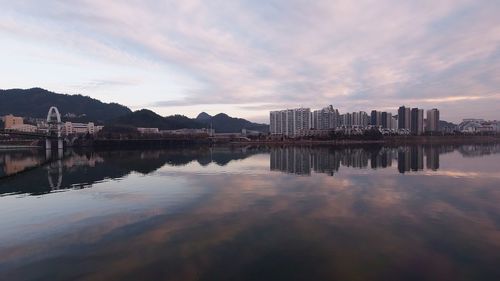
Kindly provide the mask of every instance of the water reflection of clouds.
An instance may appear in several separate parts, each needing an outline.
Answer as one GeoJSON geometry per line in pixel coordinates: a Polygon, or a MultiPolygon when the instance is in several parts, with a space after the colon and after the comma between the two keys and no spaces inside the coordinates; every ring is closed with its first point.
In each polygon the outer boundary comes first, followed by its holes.
{"type": "Polygon", "coordinates": [[[471,172],[459,171],[455,170],[453,171],[449,170],[451,171],[440,170],[442,171],[425,172],[424,175],[429,176],[442,176],[446,177],[463,178],[495,178],[500,179],[500,174],[498,173],[476,172],[471,172]]]}
{"type": "MultiPolygon", "coordinates": [[[[480,176],[482,167],[463,164],[467,168],[451,170],[447,168],[399,175],[395,165],[390,169],[362,169],[344,166],[333,177],[323,173],[312,173],[310,177],[301,177],[288,173],[269,173],[269,156],[259,154],[224,166],[200,166],[196,163],[180,167],[165,166],[147,175],[132,174],[111,186],[109,182],[102,183],[91,189],[57,195],[65,198],[71,194],[75,196],[69,204],[80,203],[81,211],[61,220],[61,217],[36,226],[40,229],[66,223],[68,228],[58,229],[42,240],[35,239],[18,244],[4,244],[1,251],[9,254],[0,258],[5,264],[16,263],[18,271],[36,274],[40,269],[58,271],[69,279],[86,273],[89,280],[137,279],[199,280],[201,276],[209,276],[214,280],[230,280],[240,276],[263,277],[278,271],[291,273],[288,279],[303,275],[315,279],[376,279],[389,275],[401,279],[440,277],[451,280],[466,276],[483,277],[476,272],[483,272],[489,276],[497,276],[499,270],[491,264],[499,258],[500,232],[497,227],[500,216],[498,177],[480,176]],[[83,209],[88,202],[79,197],[82,193],[105,192],[111,196],[97,196],[102,202],[83,209]],[[61,271],[65,263],[57,265],[51,258],[69,259],[80,266],[69,271],[61,271]],[[117,204],[113,211],[106,212],[106,205],[113,201],[117,204]],[[168,207],[168,202],[178,202],[177,208],[168,207]],[[461,258],[465,256],[472,260],[465,264],[461,258]]],[[[472,161],[450,152],[442,161],[442,167],[448,167],[447,161],[472,161]]],[[[496,165],[498,156],[485,159],[484,165],[496,165]]],[[[55,203],[53,211],[57,212],[60,206],[55,203]]]]}
{"type": "MultiPolygon", "coordinates": [[[[479,206],[498,213],[498,207],[491,204],[482,204],[485,199],[468,191],[471,185],[457,187],[457,179],[447,179],[433,183],[423,176],[424,182],[406,181],[409,177],[398,177],[394,182],[384,181],[375,174],[362,180],[366,182],[382,182],[383,185],[361,186],[341,177],[295,177],[285,174],[258,179],[247,175],[225,175],[217,176],[195,175],[186,182],[210,190],[209,194],[181,214],[170,216],[160,211],[147,222],[132,223],[127,229],[112,221],[106,224],[109,228],[98,236],[94,246],[82,258],[93,258],[99,276],[106,278],[130,278],[139,272],[146,275],[161,263],[165,263],[167,277],[177,277],[184,280],[196,280],[198,276],[206,274],[222,274],[215,269],[234,259],[230,255],[238,253],[237,259],[244,262],[238,265],[241,269],[257,266],[255,259],[263,255],[276,255],[285,250],[290,259],[305,255],[304,263],[312,255],[342,269],[325,272],[319,277],[332,276],[349,279],[354,274],[363,274],[360,270],[369,261],[375,261],[379,255],[385,256],[385,262],[365,274],[381,274],[386,266],[399,267],[419,263],[425,264],[429,274],[434,276],[442,271],[452,277],[462,273],[446,253],[435,249],[432,245],[441,239],[449,241],[451,247],[462,241],[470,241],[469,249],[457,248],[464,253],[476,256],[479,252],[486,258],[496,257],[494,250],[486,247],[498,246],[498,234],[493,219],[479,215],[471,206],[479,206]],[[242,193],[234,191],[243,181],[251,190],[242,193]],[[456,197],[463,201],[457,207],[456,197]],[[361,241],[362,245],[352,244],[361,241]]],[[[126,215],[117,215],[111,219],[119,221],[126,215]]],[[[492,187],[493,181],[482,185],[487,189],[492,187]]],[[[309,264],[301,264],[302,268],[316,268],[309,264]]],[[[60,243],[54,238],[53,243],[60,243]]]]}

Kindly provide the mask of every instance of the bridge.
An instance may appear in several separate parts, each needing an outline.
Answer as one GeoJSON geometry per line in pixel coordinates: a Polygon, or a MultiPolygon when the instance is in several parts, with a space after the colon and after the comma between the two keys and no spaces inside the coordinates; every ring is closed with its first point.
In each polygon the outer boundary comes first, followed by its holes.
{"type": "Polygon", "coordinates": [[[57,139],[57,136],[53,135],[49,135],[45,133],[27,132],[18,131],[10,129],[0,129],[0,135],[10,135],[27,136],[32,137],[45,139],[46,138],[53,139],[57,139]]]}
{"type": "Polygon", "coordinates": [[[26,136],[40,138],[45,139],[45,146],[47,150],[52,149],[52,142],[57,140],[57,149],[63,149],[62,128],[61,116],[58,110],[55,106],[51,106],[48,111],[46,122],[47,120],[47,128],[46,133],[26,132],[19,131],[10,129],[6,129],[0,130],[0,134],[7,135],[11,135],[26,136]]]}

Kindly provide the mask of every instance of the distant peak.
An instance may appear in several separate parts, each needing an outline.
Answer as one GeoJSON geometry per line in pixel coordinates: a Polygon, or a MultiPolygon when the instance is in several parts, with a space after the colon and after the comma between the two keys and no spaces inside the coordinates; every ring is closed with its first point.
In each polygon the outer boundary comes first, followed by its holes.
{"type": "Polygon", "coordinates": [[[132,113],[139,114],[143,114],[156,115],[160,116],[158,114],[153,111],[152,111],[148,109],[139,109],[141,110],[137,110],[134,112],[132,113]]]}
{"type": "Polygon", "coordinates": [[[220,113],[214,116],[221,117],[230,117],[230,116],[224,113],[220,113]]]}
{"type": "Polygon", "coordinates": [[[212,116],[205,112],[201,112],[196,118],[198,120],[206,120],[212,118],[212,116]]]}
{"type": "Polygon", "coordinates": [[[27,93],[40,93],[51,94],[55,94],[45,89],[38,87],[34,87],[32,88],[27,89],[23,89],[21,90],[27,93]]]}

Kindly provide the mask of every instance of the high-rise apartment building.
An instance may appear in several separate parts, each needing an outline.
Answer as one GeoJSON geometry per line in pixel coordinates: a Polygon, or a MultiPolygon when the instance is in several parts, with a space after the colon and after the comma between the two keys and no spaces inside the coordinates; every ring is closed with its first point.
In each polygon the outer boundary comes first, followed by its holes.
{"type": "Polygon", "coordinates": [[[373,110],[372,109],[370,116],[370,125],[375,126],[379,126],[386,129],[390,129],[393,127],[392,122],[392,113],[373,110]]]}
{"type": "Polygon", "coordinates": [[[410,130],[412,134],[417,134],[418,122],[418,108],[412,108],[411,111],[411,121],[410,130]]]}
{"type": "Polygon", "coordinates": [[[407,129],[411,129],[411,109],[409,108],[405,108],[405,128],[407,129]]]}
{"type": "Polygon", "coordinates": [[[377,112],[376,110],[372,110],[370,116],[370,125],[375,126],[376,126],[378,122],[377,117],[377,112]]]}
{"type": "Polygon", "coordinates": [[[389,129],[397,130],[398,128],[398,120],[395,116],[391,116],[391,128],[389,129]]]}
{"type": "Polygon", "coordinates": [[[370,122],[370,118],[368,114],[367,113],[363,111],[359,111],[359,112],[346,113],[341,115],[340,117],[341,123],[340,121],[340,126],[347,127],[356,127],[363,128],[367,127],[370,122]]]}
{"type": "Polygon", "coordinates": [[[381,121],[380,121],[382,128],[388,128],[388,124],[387,120],[388,122],[387,115],[389,113],[385,112],[381,112],[381,121]]]}
{"type": "Polygon", "coordinates": [[[398,128],[401,129],[411,129],[411,110],[409,107],[401,106],[398,110],[398,128]]]}
{"type": "Polygon", "coordinates": [[[360,126],[360,119],[361,121],[360,116],[361,116],[359,112],[353,112],[352,115],[352,122],[351,122],[353,126],[360,126]]]}
{"type": "Polygon", "coordinates": [[[405,111],[405,106],[400,106],[398,110],[398,128],[401,129],[405,129],[405,116],[406,118],[405,111]]]}
{"type": "Polygon", "coordinates": [[[299,108],[293,110],[294,118],[293,124],[294,130],[294,135],[300,134],[302,132],[311,128],[311,122],[310,118],[311,116],[311,112],[309,108],[299,108]]]}
{"type": "Polygon", "coordinates": [[[360,126],[364,128],[367,127],[368,127],[369,123],[369,118],[367,113],[363,111],[360,111],[360,126]]]}
{"type": "Polygon", "coordinates": [[[320,110],[313,111],[312,116],[312,121],[311,127],[315,129],[323,130],[330,129],[334,129],[338,126],[340,122],[339,117],[340,117],[339,113],[337,109],[334,109],[332,105],[329,106],[324,108],[320,110]]]}
{"type": "Polygon", "coordinates": [[[352,113],[346,113],[341,115],[341,126],[347,127],[351,127],[353,125],[352,122],[352,113]]]}
{"type": "Polygon", "coordinates": [[[411,111],[411,133],[417,135],[419,135],[423,133],[424,118],[423,109],[416,108],[412,108],[411,111]]]}
{"type": "Polygon", "coordinates": [[[426,118],[426,122],[425,131],[430,132],[434,132],[439,131],[439,110],[434,108],[435,109],[427,110],[426,118]]]}
{"type": "Polygon", "coordinates": [[[294,109],[290,109],[278,111],[270,111],[270,134],[290,136],[293,137],[301,134],[306,130],[310,129],[311,125],[311,112],[309,108],[298,108],[294,109]]]}
{"type": "Polygon", "coordinates": [[[375,126],[383,126],[383,112],[378,111],[374,110],[372,110],[370,116],[370,125],[375,126]]]}

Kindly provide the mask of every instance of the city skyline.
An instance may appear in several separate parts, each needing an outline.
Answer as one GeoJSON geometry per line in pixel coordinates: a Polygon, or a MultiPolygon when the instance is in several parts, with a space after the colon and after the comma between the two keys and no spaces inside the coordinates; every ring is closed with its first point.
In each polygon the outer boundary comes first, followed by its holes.
{"type": "Polygon", "coordinates": [[[301,106],[319,109],[330,103],[346,112],[378,110],[396,113],[401,104],[423,109],[440,108],[440,119],[456,123],[465,118],[499,119],[500,97],[500,30],[499,7],[492,1],[421,1],[417,3],[386,1],[353,3],[349,1],[291,1],[274,1],[258,3],[252,1],[224,2],[183,1],[179,2],[122,2],[82,1],[67,3],[52,1],[37,2],[33,1],[20,2],[2,1],[0,24],[2,72],[1,89],[41,87],[58,93],[82,94],[108,102],[117,102],[134,109],[148,108],[162,115],[179,113],[192,117],[203,111],[212,114],[221,112],[259,122],[268,123],[268,111],[301,106]]]}
{"type": "MultiPolygon", "coordinates": [[[[271,135],[291,137],[310,136],[314,135],[317,136],[328,134],[326,131],[341,131],[345,133],[350,134],[354,132],[359,133],[375,128],[385,130],[386,133],[395,133],[405,135],[410,133],[414,135],[421,135],[425,132],[430,133],[447,131],[450,128],[440,128],[440,114],[439,109],[435,108],[426,110],[426,118],[424,118],[424,109],[400,106],[395,116],[391,112],[372,110],[369,115],[366,111],[352,112],[343,112],[330,105],[321,109],[315,110],[308,108],[299,108],[270,111],[269,116],[269,131],[271,135]]],[[[492,130],[497,131],[497,129],[492,127],[492,130]]]]}

